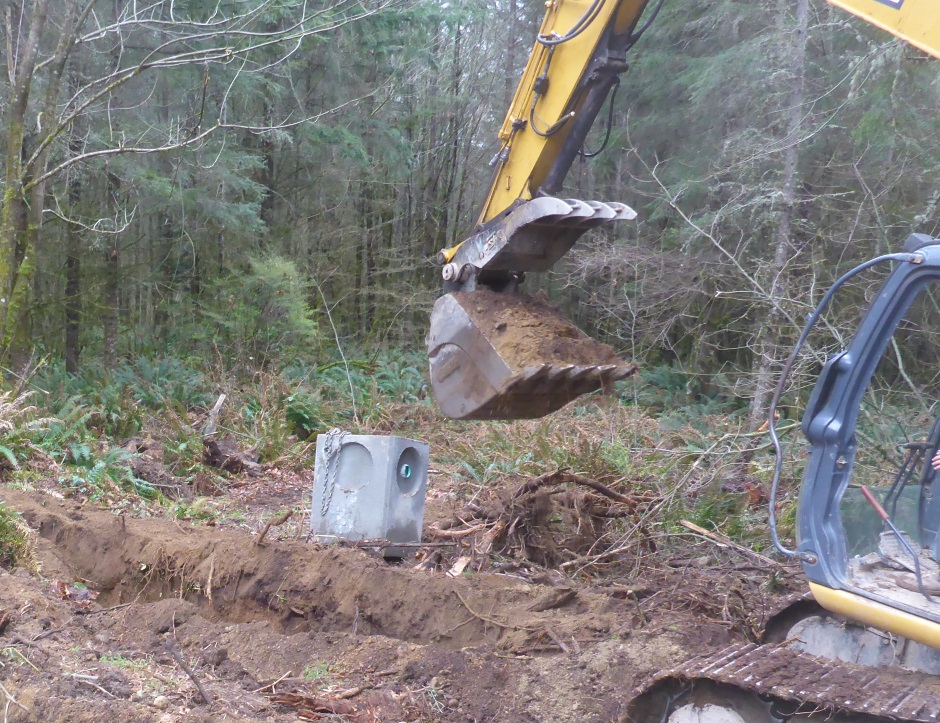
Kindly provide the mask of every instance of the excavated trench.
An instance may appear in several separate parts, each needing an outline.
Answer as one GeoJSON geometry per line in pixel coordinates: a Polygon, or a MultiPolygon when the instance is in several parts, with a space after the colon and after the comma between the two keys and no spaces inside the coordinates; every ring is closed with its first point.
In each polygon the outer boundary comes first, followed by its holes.
{"type": "Polygon", "coordinates": [[[564,610],[529,610],[548,588],[499,575],[475,575],[473,579],[421,572],[390,564],[359,549],[274,541],[255,544],[255,538],[238,531],[195,526],[159,519],[136,519],[92,509],[76,509],[73,504],[4,490],[3,497],[18,510],[43,541],[47,577],[82,579],[98,593],[98,603],[103,607],[176,598],[195,604],[203,618],[234,623],[264,620],[273,623],[284,633],[358,630],[361,635],[380,635],[412,643],[436,645],[454,649],[484,643],[519,644],[550,625],[553,635],[607,635],[632,615],[630,602],[583,590],[564,610]]]}
{"type": "MultiPolygon", "coordinates": [[[[664,581],[656,577],[599,587],[569,581],[561,586],[534,584],[504,575],[479,573],[457,577],[390,564],[359,549],[270,540],[259,545],[243,530],[190,525],[165,519],[141,519],[39,492],[24,493],[0,488],[0,500],[21,513],[34,532],[41,575],[1,573],[0,616],[7,610],[13,619],[4,639],[25,641],[22,650],[37,667],[25,664],[0,669],[0,678],[14,695],[42,721],[91,723],[119,704],[121,720],[165,721],[149,698],[126,698],[129,688],[160,689],[183,721],[215,720],[221,706],[193,709],[192,686],[166,683],[176,667],[164,648],[171,640],[199,667],[199,675],[234,708],[233,720],[297,720],[265,697],[272,680],[314,691],[310,671],[328,671],[335,688],[366,689],[356,704],[369,720],[514,721],[555,720],[559,723],[625,721],[638,682],[699,652],[731,642],[727,628],[694,613],[672,610],[667,599],[696,582],[723,587],[714,575],[680,572],[664,581]],[[84,604],[68,596],[78,579],[98,593],[96,601],[84,604]],[[132,682],[103,693],[101,682],[119,673],[132,682]]],[[[704,586],[695,599],[707,603],[709,594],[704,586]]]]}

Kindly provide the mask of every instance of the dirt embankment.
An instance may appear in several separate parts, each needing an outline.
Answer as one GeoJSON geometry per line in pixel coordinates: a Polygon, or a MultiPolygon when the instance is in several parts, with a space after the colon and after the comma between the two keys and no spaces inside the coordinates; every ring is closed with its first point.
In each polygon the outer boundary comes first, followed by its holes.
{"type": "MultiPolygon", "coordinates": [[[[668,605],[645,603],[664,593],[662,579],[621,585],[533,584],[508,575],[478,574],[457,577],[392,565],[361,550],[255,539],[249,533],[118,515],[43,494],[3,490],[0,499],[20,512],[36,532],[41,574],[0,572],[0,613],[9,619],[0,637],[0,677],[9,721],[214,721],[218,720],[477,721],[622,721],[632,687],[641,679],[702,649],[734,639],[730,625],[672,611],[668,605]],[[203,686],[211,702],[203,701],[194,680],[203,686]],[[191,677],[176,660],[175,652],[192,672],[191,677]]],[[[681,572],[668,585],[682,585],[681,572]]]]}

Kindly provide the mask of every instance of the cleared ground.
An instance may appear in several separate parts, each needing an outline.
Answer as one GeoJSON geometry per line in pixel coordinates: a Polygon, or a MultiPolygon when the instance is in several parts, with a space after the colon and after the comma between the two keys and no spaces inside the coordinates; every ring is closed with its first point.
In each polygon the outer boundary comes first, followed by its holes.
{"type": "Polygon", "coordinates": [[[624,721],[634,690],[653,674],[703,651],[758,636],[768,618],[801,588],[796,572],[699,537],[663,546],[636,537],[636,546],[599,561],[590,555],[613,526],[640,519],[653,500],[620,487],[618,500],[572,476],[509,480],[469,500],[432,479],[425,538],[436,544],[395,565],[366,549],[320,546],[306,542],[306,522],[299,513],[258,540],[264,521],[284,509],[302,509],[307,475],[264,470],[236,481],[210,504],[244,511],[243,521],[195,524],[62,498],[54,489],[22,491],[0,488],[0,500],[20,513],[33,532],[34,565],[0,572],[0,708],[6,721],[215,721],[219,720],[454,721],[624,721]],[[566,562],[590,559],[590,573],[566,562]]]}

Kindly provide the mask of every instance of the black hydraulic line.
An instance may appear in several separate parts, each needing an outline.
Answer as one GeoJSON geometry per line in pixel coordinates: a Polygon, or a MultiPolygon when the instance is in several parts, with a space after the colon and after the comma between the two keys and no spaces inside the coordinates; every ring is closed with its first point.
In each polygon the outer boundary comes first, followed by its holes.
{"type": "Polygon", "coordinates": [[[619,79],[615,74],[609,74],[590,87],[580,109],[571,121],[571,128],[549,171],[539,189],[540,194],[553,195],[560,192],[566,175],[580,152],[585,138],[590,130],[612,87],[619,79]]]}
{"type": "Polygon", "coordinates": [[[884,505],[891,517],[895,515],[898,502],[918,466],[922,463],[925,455],[926,443],[910,443],[903,445],[908,451],[898,472],[885,498],[884,505]]]}
{"type": "Polygon", "coordinates": [[[783,463],[782,447],[776,428],[776,410],[796,359],[812,330],[818,322],[838,290],[847,282],[864,271],[876,265],[890,261],[909,262],[922,257],[917,253],[894,253],[884,255],[871,259],[843,274],[826,292],[814,311],[809,316],[802,332],[785,363],[781,373],[768,410],[768,430],[775,453],[775,464],[769,503],[769,525],[773,544],[778,551],[789,557],[798,556],[805,560],[804,554],[784,546],[778,537],[776,515],[776,502],[783,463]]]}
{"type": "Polygon", "coordinates": [[[574,113],[569,113],[563,116],[553,124],[543,131],[538,128],[536,122],[535,109],[536,102],[533,102],[529,116],[529,127],[539,136],[545,138],[551,137],[559,131],[574,117],[574,113]]]}
{"type": "Polygon", "coordinates": [[[620,78],[618,76],[610,94],[607,126],[604,139],[600,147],[595,152],[589,152],[579,149],[579,157],[586,159],[595,158],[605,151],[611,137],[615,107],[615,99],[620,86],[620,78]]]}
{"type": "Polygon", "coordinates": [[[628,47],[631,47],[637,42],[653,23],[658,15],[664,4],[665,0],[659,0],[651,15],[640,29],[631,35],[628,47]]]}
{"type": "Polygon", "coordinates": [[[537,41],[541,44],[547,47],[553,47],[569,41],[577,37],[587,29],[596,18],[603,6],[604,0],[594,0],[593,4],[585,13],[565,35],[554,38],[542,35],[537,35],[537,41]]]}

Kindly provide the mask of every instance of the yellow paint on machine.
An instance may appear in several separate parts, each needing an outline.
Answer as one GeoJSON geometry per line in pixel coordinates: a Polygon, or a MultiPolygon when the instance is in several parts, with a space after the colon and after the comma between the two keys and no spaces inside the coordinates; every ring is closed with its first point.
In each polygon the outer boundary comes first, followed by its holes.
{"type": "Polygon", "coordinates": [[[940,58],[940,3],[936,0],[827,0],[832,4],[843,9],[904,40],[935,57],[940,58]]]}
{"type": "Polygon", "coordinates": [[[904,611],[898,610],[847,591],[833,589],[810,581],[810,589],[817,602],[827,610],[855,621],[911,639],[934,648],[940,649],[940,624],[904,611]]]}
{"type": "MultiPolygon", "coordinates": [[[[489,221],[507,209],[518,199],[528,200],[544,181],[568,134],[565,126],[548,138],[538,135],[528,124],[534,93],[535,81],[544,70],[550,49],[536,42],[499,135],[501,142],[509,144],[508,159],[498,168],[478,223],[489,221]],[[527,121],[524,129],[513,132],[513,124],[515,120],[527,121]]],[[[649,0],[604,0],[596,17],[587,29],[575,38],[555,47],[548,74],[549,88],[535,106],[536,123],[542,131],[561,120],[567,114],[579,112],[583,100],[576,92],[606,28],[612,24],[617,32],[627,32],[635,23],[649,0]]],[[[549,36],[553,33],[564,37],[592,7],[593,0],[548,0],[548,9],[540,30],[540,35],[549,36]]]]}

